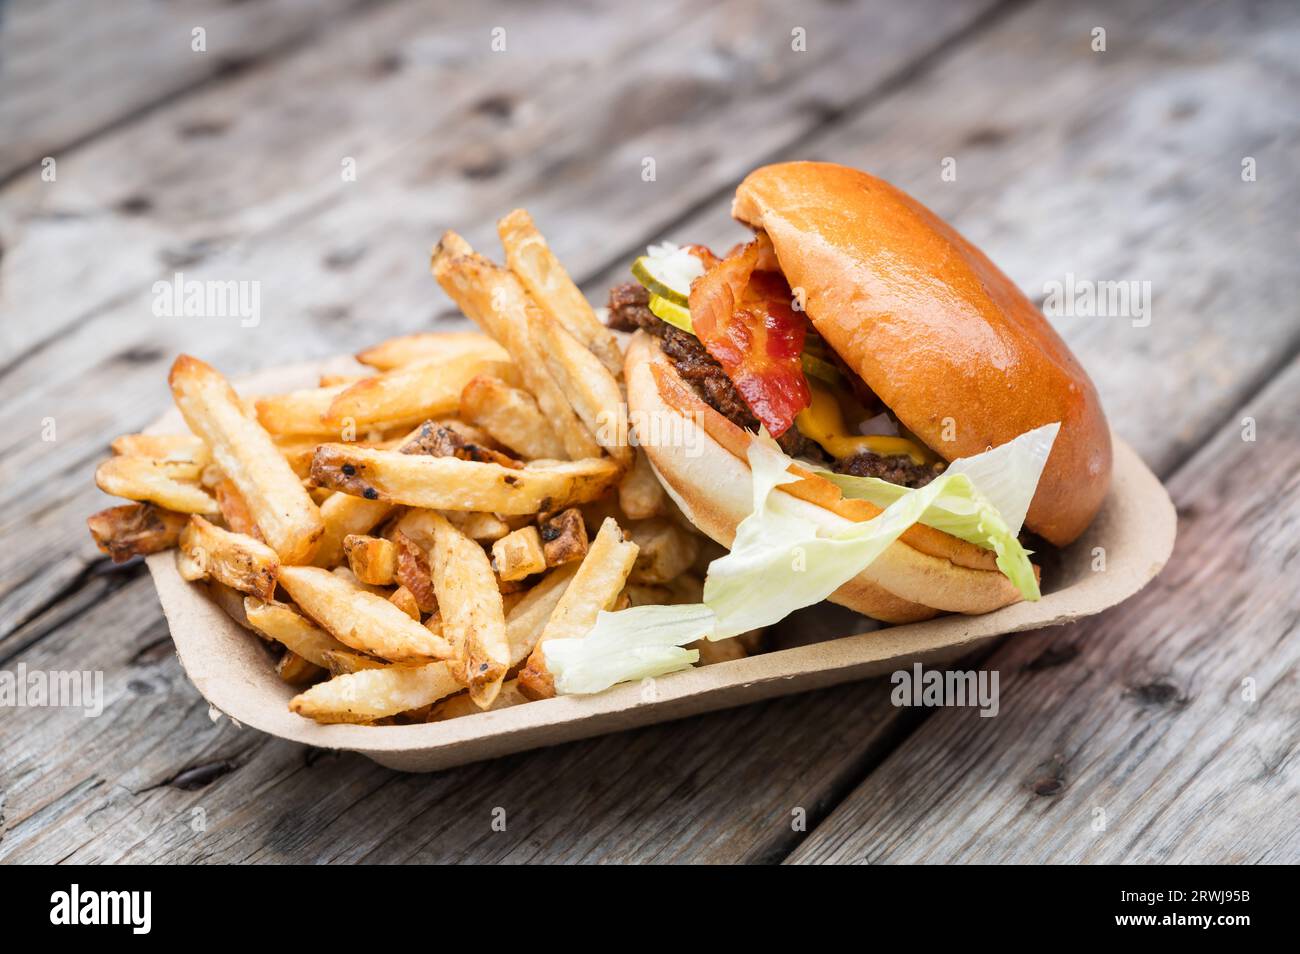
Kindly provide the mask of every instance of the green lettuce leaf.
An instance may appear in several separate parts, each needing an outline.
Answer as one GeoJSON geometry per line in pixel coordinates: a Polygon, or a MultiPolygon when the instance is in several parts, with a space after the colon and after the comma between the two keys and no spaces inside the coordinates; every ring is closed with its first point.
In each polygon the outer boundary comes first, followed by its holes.
{"type": "Polygon", "coordinates": [[[1029,601],[1041,598],[1028,555],[1016,537],[1056,434],[1057,425],[1047,425],[986,453],[954,462],[948,470],[923,488],[910,489],[875,479],[826,473],[848,496],[870,500],[883,510],[877,517],[829,532],[800,513],[802,503],[776,489],[799,479],[788,472],[792,462],[764,431],[751,443],[748,454],[753,484],[753,511],[738,525],[731,551],[709,565],[702,604],[637,607],[615,613],[601,613],[593,630],[583,639],[559,640],[544,645],[547,662],[560,693],[592,693],[620,682],[665,674],[694,664],[699,654],[682,647],[698,638],[723,639],[780,621],[793,610],[822,601],[867,567],[909,528],[919,521],[995,552],[998,567],[1029,601]],[[994,499],[1012,516],[1008,521],[994,499]]]}
{"type": "Polygon", "coordinates": [[[704,587],[704,603],[713,609],[719,620],[711,639],[721,639],[777,622],[794,610],[823,600],[866,568],[944,494],[970,494],[970,480],[963,475],[942,475],[923,488],[903,491],[880,515],[869,521],[849,524],[835,533],[827,533],[817,524],[798,515],[795,499],[786,494],[773,494],[773,489],[799,479],[788,473],[790,461],[767,435],[763,435],[751,442],[748,456],[755,490],[754,511],[738,526],[732,551],[710,564],[704,587]]]}
{"type": "MultiPolygon", "coordinates": [[[[976,456],[955,460],[937,481],[960,477],[965,480],[948,480],[942,494],[922,513],[919,522],[995,552],[997,565],[1028,601],[1042,597],[1026,552],[1017,537],[1060,426],[1056,422],[1031,430],[1004,444],[976,456]]],[[[879,479],[820,472],[823,477],[838,485],[846,497],[865,499],[884,509],[913,491],[879,479]]]]}
{"type": "Polygon", "coordinates": [[[554,677],[556,690],[562,694],[599,692],[617,683],[653,677],[691,667],[699,658],[698,650],[685,650],[682,645],[698,640],[713,630],[714,612],[701,604],[683,605],[643,605],[613,613],[601,611],[591,631],[583,639],[560,639],[545,643],[543,648],[548,668],[554,677]]]}

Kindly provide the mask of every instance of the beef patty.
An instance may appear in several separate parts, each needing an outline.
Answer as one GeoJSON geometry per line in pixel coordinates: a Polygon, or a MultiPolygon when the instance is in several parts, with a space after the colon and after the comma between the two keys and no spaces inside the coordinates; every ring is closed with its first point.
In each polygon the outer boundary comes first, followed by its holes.
{"type": "MultiPolygon", "coordinates": [[[[629,283],[612,288],[609,297],[609,326],[620,331],[644,330],[660,339],[662,349],[678,373],[710,407],[742,428],[756,432],[760,424],[721,366],[708,352],[697,338],[659,319],[649,308],[649,293],[641,284],[629,283]]],[[[833,468],[838,472],[860,476],[873,476],[908,487],[920,487],[931,481],[937,472],[925,465],[917,465],[908,456],[882,457],[867,451],[833,462],[833,468]]],[[[832,463],[831,459],[817,443],[807,438],[792,426],[777,441],[786,454],[824,464],[832,463]]]]}
{"type": "Polygon", "coordinates": [[[832,468],[839,473],[862,477],[876,477],[891,483],[912,488],[924,487],[943,471],[941,467],[915,463],[910,456],[902,455],[885,457],[871,452],[861,452],[850,457],[837,460],[832,468]]]}

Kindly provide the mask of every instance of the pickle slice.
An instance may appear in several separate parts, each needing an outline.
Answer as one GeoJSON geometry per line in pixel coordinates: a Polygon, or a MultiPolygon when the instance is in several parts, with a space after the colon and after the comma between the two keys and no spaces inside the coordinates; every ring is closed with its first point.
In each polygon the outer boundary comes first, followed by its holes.
{"type": "Polygon", "coordinates": [[[649,302],[649,307],[652,313],[669,324],[687,333],[694,334],[690,313],[688,308],[676,302],[652,293],[649,302]]]}
{"type": "Polygon", "coordinates": [[[829,362],[805,350],[801,355],[801,364],[805,374],[833,386],[841,386],[845,383],[843,376],[837,367],[829,362]]]}
{"type": "Polygon", "coordinates": [[[653,294],[683,307],[688,306],[690,287],[693,280],[704,273],[703,263],[686,249],[669,244],[649,247],[648,254],[635,259],[631,269],[633,276],[653,294]]]}

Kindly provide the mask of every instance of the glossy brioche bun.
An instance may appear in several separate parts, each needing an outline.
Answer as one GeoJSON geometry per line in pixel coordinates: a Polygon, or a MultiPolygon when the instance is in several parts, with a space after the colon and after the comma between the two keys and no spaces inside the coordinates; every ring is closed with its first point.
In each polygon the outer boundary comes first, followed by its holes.
{"type": "Polygon", "coordinates": [[[1109,485],[1112,457],[1109,430],[1092,381],[1041,313],[985,255],[921,204],[884,181],[852,169],[828,163],[796,162],[765,166],[751,173],[737,189],[732,211],[738,220],[769,235],[789,286],[803,290],[808,318],[826,341],[915,435],[946,460],[974,455],[1046,423],[1060,421],[1061,428],[1026,519],[1027,526],[1055,545],[1066,545],[1078,537],[1096,514],[1109,485]],[[944,441],[946,420],[955,424],[944,441]]]}
{"type": "MultiPolygon", "coordinates": [[[[624,372],[633,422],[649,422],[637,433],[661,483],[689,520],[704,533],[725,547],[731,545],[736,527],[752,510],[752,480],[745,452],[754,436],[735,425],[701,400],[662,353],[655,338],[638,331],[627,350],[624,372]],[[687,439],[668,440],[674,434],[687,439]]],[[[1019,592],[996,567],[992,553],[933,529],[919,525],[912,527],[864,571],[833,594],[831,600],[868,616],[896,624],[929,618],[938,611],[984,613],[1021,600],[1019,592]]],[[[865,500],[844,500],[837,486],[797,467],[792,471],[805,479],[774,492],[790,494],[803,515],[832,530],[876,516],[881,510],[865,500]]]]}

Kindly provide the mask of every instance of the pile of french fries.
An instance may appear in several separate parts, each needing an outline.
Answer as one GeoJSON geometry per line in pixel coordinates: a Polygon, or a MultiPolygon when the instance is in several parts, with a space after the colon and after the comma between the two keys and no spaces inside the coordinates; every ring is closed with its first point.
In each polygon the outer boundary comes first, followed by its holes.
{"type": "MultiPolygon", "coordinates": [[[[322,723],[398,724],[442,720],[555,695],[541,647],[551,639],[583,638],[603,609],[700,600],[704,567],[722,551],[683,520],[627,434],[619,340],[602,323],[522,209],[498,223],[508,266],[495,265],[449,231],[434,251],[432,268],[438,282],[483,332],[424,333],[391,339],[358,354],[358,375],[323,375],[318,387],[246,400],[214,368],[186,354],[175,360],[168,383],[190,433],[120,436],[95,474],[101,490],[134,502],[104,510],[87,521],[95,541],[116,562],[176,547],[178,570],[186,580],[204,581],[213,600],[278,653],[277,675],[302,691],[289,702],[292,711],[322,723]]],[[[722,661],[756,650],[756,639],[697,643],[702,662],[722,661]]]]}

